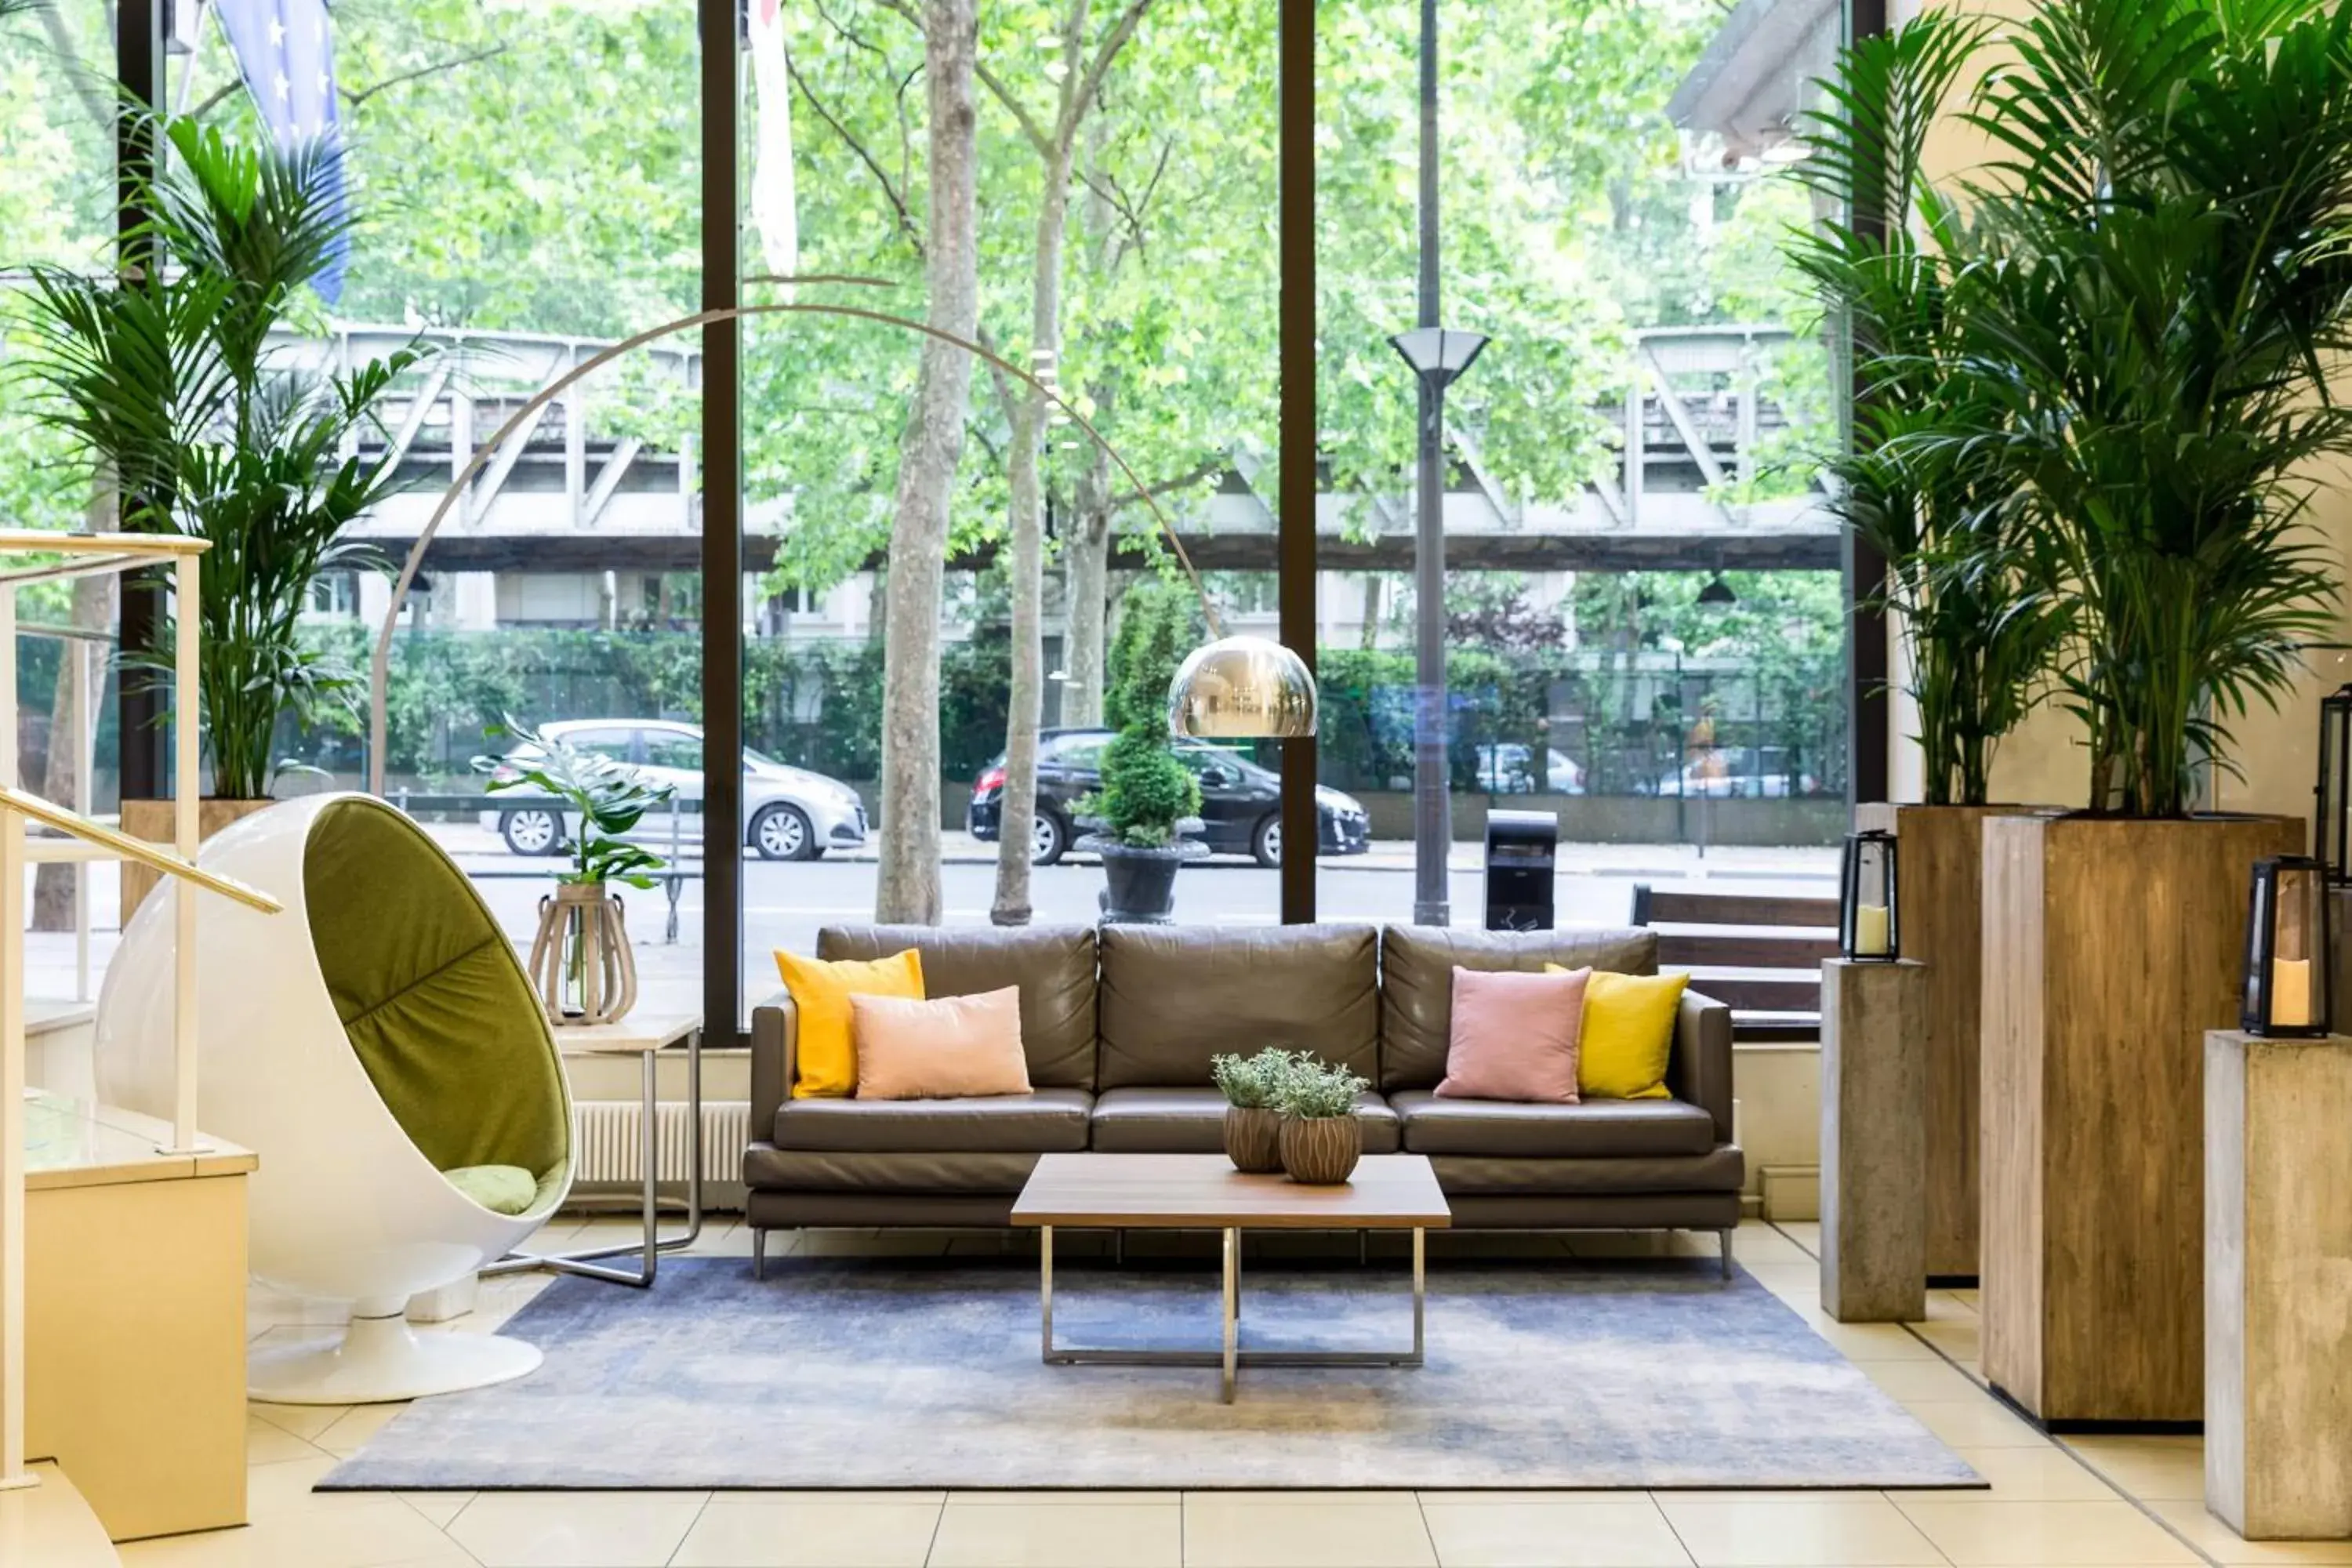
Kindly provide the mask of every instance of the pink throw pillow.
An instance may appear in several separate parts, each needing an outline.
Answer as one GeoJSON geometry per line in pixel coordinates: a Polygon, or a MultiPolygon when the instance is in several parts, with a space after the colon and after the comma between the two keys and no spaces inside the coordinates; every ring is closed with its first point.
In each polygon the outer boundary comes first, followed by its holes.
{"type": "Polygon", "coordinates": [[[852,1037],[857,1069],[856,1098],[876,1100],[1013,1095],[1031,1092],[1021,1034],[1019,988],[1010,986],[989,993],[919,1000],[851,994],[852,1037]]]}
{"type": "Polygon", "coordinates": [[[1439,1097],[1539,1103],[1576,1103],[1583,1001],[1591,968],[1566,973],[1486,972],[1457,967],[1453,972],[1451,1026],[1446,1074],[1434,1091],[1439,1097]]]}

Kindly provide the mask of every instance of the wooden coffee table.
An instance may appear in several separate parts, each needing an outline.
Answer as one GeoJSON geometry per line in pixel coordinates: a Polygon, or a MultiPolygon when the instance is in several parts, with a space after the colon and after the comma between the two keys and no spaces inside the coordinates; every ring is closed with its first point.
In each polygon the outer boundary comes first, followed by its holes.
{"type": "Polygon", "coordinates": [[[1450,1211],[1425,1155],[1366,1155],[1343,1186],[1303,1186],[1282,1176],[1239,1173],[1223,1155],[1043,1154],[1011,1212],[1013,1226],[1039,1227],[1043,1361],[1052,1364],[1213,1365],[1222,1368],[1222,1397],[1233,1401],[1238,1366],[1378,1365],[1417,1367],[1424,1362],[1425,1230],[1450,1226],[1450,1211]],[[1356,1352],[1239,1348],[1240,1236],[1246,1229],[1410,1229],[1412,1240],[1411,1350],[1356,1352]],[[1056,1347],[1053,1324],[1053,1239],[1055,1227],[1213,1229],[1223,1233],[1222,1350],[1056,1347]]]}

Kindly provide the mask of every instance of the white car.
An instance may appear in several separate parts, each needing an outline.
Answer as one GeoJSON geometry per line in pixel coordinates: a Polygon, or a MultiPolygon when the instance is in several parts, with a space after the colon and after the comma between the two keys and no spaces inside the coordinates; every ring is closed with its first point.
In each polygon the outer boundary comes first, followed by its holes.
{"type": "Polygon", "coordinates": [[[1542,786],[1538,792],[1530,748],[1522,742],[1502,742],[1481,745],[1477,750],[1479,785],[1487,794],[1527,794],[1580,795],[1585,792],[1581,766],[1556,748],[1546,748],[1542,786]]]}
{"type": "MultiPolygon", "coordinates": [[[[743,782],[744,844],[765,859],[814,860],[831,847],[859,847],[867,838],[867,823],[862,800],[849,785],[824,775],[779,763],[746,747],[743,782]]],[[[652,782],[672,785],[683,804],[703,799],[703,732],[698,725],[675,721],[582,720],[546,723],[539,732],[579,751],[594,752],[637,766],[652,782]]],[[[578,815],[518,799],[517,804],[488,805],[480,814],[480,826],[499,834],[511,852],[532,856],[562,854],[578,829],[578,815]]],[[[642,819],[631,837],[658,850],[675,831],[681,840],[700,844],[703,813],[695,809],[673,814],[659,806],[642,819]]],[[[515,778],[509,764],[501,763],[493,779],[515,778]]]]}

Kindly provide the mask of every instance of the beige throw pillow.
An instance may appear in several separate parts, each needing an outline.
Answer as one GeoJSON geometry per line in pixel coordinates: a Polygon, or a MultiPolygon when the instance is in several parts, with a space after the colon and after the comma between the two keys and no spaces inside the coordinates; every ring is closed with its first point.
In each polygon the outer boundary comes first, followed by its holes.
{"type": "Polygon", "coordinates": [[[1010,986],[990,993],[918,1000],[853,994],[849,998],[857,1074],[856,1099],[898,1100],[1027,1094],[1031,1091],[1022,1039],[1019,987],[1010,986]]]}

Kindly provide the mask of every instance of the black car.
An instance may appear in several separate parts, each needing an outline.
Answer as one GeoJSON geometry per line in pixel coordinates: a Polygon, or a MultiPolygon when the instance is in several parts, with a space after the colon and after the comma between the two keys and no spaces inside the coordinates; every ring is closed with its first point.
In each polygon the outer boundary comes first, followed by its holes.
{"type": "MultiPolygon", "coordinates": [[[[1223,749],[1195,741],[1179,740],[1170,742],[1176,756],[1200,778],[1206,845],[1212,852],[1252,856],[1263,866],[1277,866],[1281,860],[1280,775],[1223,749]]],[[[1050,866],[1061,858],[1076,835],[1073,817],[1077,801],[1098,787],[1100,757],[1115,732],[1105,728],[1043,731],[1040,739],[1033,863],[1050,866]]],[[[1328,787],[1317,787],[1321,855],[1357,855],[1369,850],[1369,820],[1364,807],[1352,797],[1328,787]]],[[[998,835],[1004,771],[1001,753],[976,780],[968,814],[968,828],[975,838],[994,842],[998,835]]]]}

